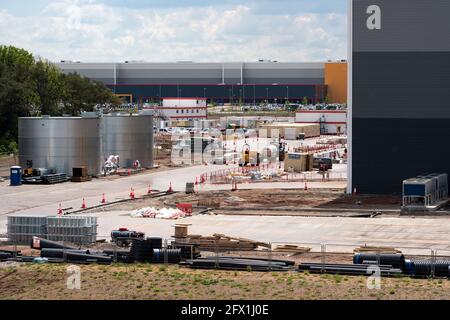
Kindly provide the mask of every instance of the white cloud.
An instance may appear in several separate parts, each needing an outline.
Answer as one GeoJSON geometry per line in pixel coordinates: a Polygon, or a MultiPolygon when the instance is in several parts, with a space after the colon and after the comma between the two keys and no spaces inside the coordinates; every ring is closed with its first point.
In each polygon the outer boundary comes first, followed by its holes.
{"type": "Polygon", "coordinates": [[[303,61],[346,58],[346,16],[341,13],[294,13],[260,14],[253,7],[251,2],[226,7],[218,6],[207,6],[149,9],[136,9],[113,7],[91,0],[60,0],[50,4],[38,15],[24,17],[12,15],[5,10],[0,10],[0,29],[8,31],[0,33],[0,43],[19,46],[54,61],[65,59],[87,61],[119,61],[130,60],[163,61],[191,60],[198,61],[253,61],[260,58],[284,61],[303,61]]]}

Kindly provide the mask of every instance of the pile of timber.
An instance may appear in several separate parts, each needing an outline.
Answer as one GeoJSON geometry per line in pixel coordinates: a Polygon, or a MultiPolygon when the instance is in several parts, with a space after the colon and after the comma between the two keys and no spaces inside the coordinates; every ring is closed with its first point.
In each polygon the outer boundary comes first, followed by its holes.
{"type": "Polygon", "coordinates": [[[187,235],[186,239],[186,243],[192,245],[198,246],[200,250],[210,251],[221,250],[254,250],[260,247],[270,248],[270,244],[266,243],[243,238],[239,238],[235,237],[227,236],[223,234],[213,234],[213,236],[187,235]]]}
{"type": "Polygon", "coordinates": [[[282,244],[284,245],[278,245],[273,249],[273,253],[274,252],[288,253],[292,255],[296,255],[306,253],[311,251],[311,248],[309,247],[304,247],[296,245],[282,244]]]}
{"type": "Polygon", "coordinates": [[[401,251],[396,249],[392,247],[387,247],[371,246],[367,246],[365,245],[354,249],[354,253],[372,252],[379,253],[392,253],[390,254],[402,253],[401,251]]]}

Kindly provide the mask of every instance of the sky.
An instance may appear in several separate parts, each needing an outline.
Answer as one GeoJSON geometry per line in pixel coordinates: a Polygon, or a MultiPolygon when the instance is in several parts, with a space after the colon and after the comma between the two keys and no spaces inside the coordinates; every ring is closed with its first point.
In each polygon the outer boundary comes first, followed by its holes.
{"type": "Polygon", "coordinates": [[[36,55],[55,62],[65,60],[88,62],[109,62],[140,61],[159,62],[188,61],[203,62],[275,60],[280,62],[305,61],[319,61],[347,59],[347,0],[159,0],[16,0],[0,2],[0,44],[21,47],[36,55]]]}

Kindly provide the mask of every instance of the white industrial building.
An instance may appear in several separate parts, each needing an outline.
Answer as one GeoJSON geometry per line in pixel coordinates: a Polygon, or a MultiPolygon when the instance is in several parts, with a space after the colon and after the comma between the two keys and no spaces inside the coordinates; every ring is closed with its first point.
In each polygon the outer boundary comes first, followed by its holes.
{"type": "Polygon", "coordinates": [[[321,134],[347,134],[347,110],[302,110],[296,112],[296,123],[319,123],[320,125],[321,134]]]}
{"type": "Polygon", "coordinates": [[[204,98],[164,98],[163,101],[162,106],[157,107],[158,113],[162,116],[168,119],[173,120],[184,120],[207,119],[207,100],[204,98]]]}

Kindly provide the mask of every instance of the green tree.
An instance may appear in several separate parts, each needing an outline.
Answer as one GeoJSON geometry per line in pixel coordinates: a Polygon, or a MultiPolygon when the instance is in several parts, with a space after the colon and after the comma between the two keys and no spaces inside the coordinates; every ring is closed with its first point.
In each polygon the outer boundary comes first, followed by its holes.
{"type": "Polygon", "coordinates": [[[17,127],[18,117],[31,115],[34,106],[39,103],[39,98],[36,92],[36,87],[30,71],[34,64],[34,57],[25,50],[9,46],[0,46],[0,145],[5,146],[9,146],[11,141],[16,140],[18,131],[17,127]]]}
{"type": "Polygon", "coordinates": [[[47,61],[43,60],[38,60],[34,66],[33,71],[33,77],[36,83],[36,91],[39,98],[39,110],[41,114],[56,116],[62,114],[62,110],[60,107],[61,101],[67,89],[61,73],[54,65],[47,61]]]}
{"type": "Polygon", "coordinates": [[[35,59],[32,54],[23,49],[10,46],[0,46],[0,154],[17,148],[18,124],[18,117],[47,114],[51,116],[56,116],[66,113],[77,115],[82,111],[92,111],[97,104],[120,104],[120,99],[101,83],[82,77],[77,74],[64,74],[50,62],[43,59],[35,59]]]}

